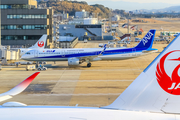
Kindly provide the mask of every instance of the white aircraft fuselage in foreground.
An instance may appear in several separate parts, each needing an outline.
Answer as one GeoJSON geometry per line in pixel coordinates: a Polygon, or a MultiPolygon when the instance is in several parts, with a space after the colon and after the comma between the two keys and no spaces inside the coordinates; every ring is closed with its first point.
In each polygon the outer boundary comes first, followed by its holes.
{"type": "Polygon", "coordinates": [[[119,60],[132,58],[147,54],[148,53],[154,52],[158,50],[157,49],[153,49],[152,46],[156,30],[150,30],[137,46],[132,48],[93,48],[75,49],[43,49],[33,50],[29,51],[20,58],[25,60],[32,61],[68,61],[68,65],[71,66],[77,66],[82,63],[85,62],[87,62],[87,66],[90,67],[91,67],[91,63],[92,61],[109,60],[119,60]],[[102,53],[103,50],[103,55],[102,53]]]}
{"type": "Polygon", "coordinates": [[[45,33],[35,44],[34,46],[27,48],[20,48],[20,56],[24,55],[25,53],[31,50],[33,50],[44,49],[46,44],[47,39],[47,35],[45,33]]]}
{"type": "Polygon", "coordinates": [[[159,113],[148,112],[119,110],[104,109],[98,108],[90,108],[68,107],[64,107],[38,106],[30,106],[26,107],[13,107],[0,107],[0,113],[2,120],[37,120],[41,119],[46,120],[180,120],[180,115],[171,114],[159,113]]]}

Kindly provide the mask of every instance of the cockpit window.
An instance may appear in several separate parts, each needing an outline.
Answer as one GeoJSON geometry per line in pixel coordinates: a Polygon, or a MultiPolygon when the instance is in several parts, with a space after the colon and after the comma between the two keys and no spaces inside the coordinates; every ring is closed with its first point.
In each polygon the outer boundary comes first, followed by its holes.
{"type": "Polygon", "coordinates": [[[29,55],[30,55],[30,52],[25,53],[29,55]]]}

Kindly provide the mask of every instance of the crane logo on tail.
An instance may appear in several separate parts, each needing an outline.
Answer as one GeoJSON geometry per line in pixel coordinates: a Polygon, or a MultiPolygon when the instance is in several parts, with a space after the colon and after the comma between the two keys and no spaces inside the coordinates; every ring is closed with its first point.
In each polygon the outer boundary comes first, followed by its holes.
{"type": "MultiPolygon", "coordinates": [[[[176,52],[180,52],[180,50],[175,50],[170,52],[169,52],[162,57],[156,67],[156,78],[158,83],[164,91],[165,91],[170,94],[175,95],[180,95],[180,76],[178,75],[178,71],[180,67],[180,64],[176,66],[174,70],[173,71],[171,76],[168,76],[168,75],[165,70],[164,65],[166,58],[172,53],[176,52]]],[[[169,59],[167,60],[174,61],[179,61],[180,63],[180,57],[176,59],[169,59]]]]}
{"type": "Polygon", "coordinates": [[[146,43],[148,43],[148,42],[151,38],[153,35],[153,33],[149,32],[148,32],[146,36],[142,39],[142,41],[145,47],[146,43]]]}
{"type": "Polygon", "coordinates": [[[44,41],[39,41],[38,44],[39,47],[43,47],[44,45],[44,41]]]}

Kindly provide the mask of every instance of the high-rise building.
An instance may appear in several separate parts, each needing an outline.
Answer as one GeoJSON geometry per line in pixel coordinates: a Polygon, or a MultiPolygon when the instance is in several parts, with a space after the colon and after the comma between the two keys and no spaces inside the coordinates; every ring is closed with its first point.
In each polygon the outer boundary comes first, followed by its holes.
{"type": "Polygon", "coordinates": [[[0,4],[1,12],[1,26],[2,38],[1,36],[2,41],[2,45],[20,46],[24,46],[28,47],[31,46],[36,43],[39,38],[44,34],[48,35],[47,43],[47,47],[50,47],[53,41],[53,26],[52,28],[53,20],[53,10],[51,9],[37,9],[37,1],[35,0],[1,0],[1,6],[0,4]]]}

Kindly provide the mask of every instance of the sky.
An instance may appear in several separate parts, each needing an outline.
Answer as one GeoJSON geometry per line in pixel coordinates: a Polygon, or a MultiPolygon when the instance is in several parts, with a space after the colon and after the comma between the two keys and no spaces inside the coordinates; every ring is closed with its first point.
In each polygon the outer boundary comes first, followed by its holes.
{"type": "Polygon", "coordinates": [[[155,9],[160,9],[173,6],[180,6],[180,0],[83,0],[89,3],[87,4],[102,4],[107,7],[114,9],[118,9],[131,10],[148,9],[148,10],[155,9]]]}
{"type": "MultiPolygon", "coordinates": [[[[174,4],[178,4],[179,3],[180,5],[180,1],[178,0],[108,0],[111,1],[118,1],[131,2],[144,3],[165,3],[174,4]]],[[[96,0],[85,0],[89,2],[96,1],[98,1],[96,0]]],[[[98,0],[100,1],[105,1],[103,0],[98,0]]]]}

